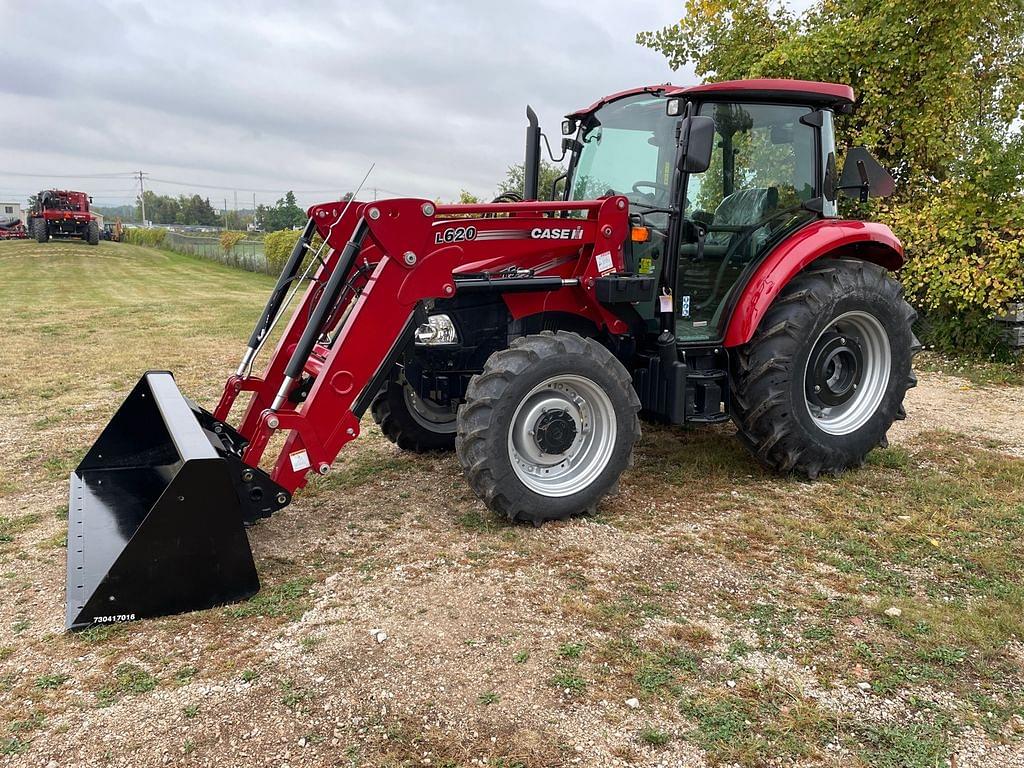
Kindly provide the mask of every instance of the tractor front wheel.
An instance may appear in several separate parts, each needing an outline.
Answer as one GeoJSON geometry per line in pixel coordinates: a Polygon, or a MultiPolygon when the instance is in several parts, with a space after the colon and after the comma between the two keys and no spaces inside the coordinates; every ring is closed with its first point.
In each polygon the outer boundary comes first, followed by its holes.
{"type": "Polygon", "coordinates": [[[632,463],[632,447],[641,434],[638,416],[640,404],[627,371],[611,353],[596,341],[568,332],[546,332],[516,339],[508,349],[492,354],[481,373],[470,380],[464,404],[458,410],[456,451],[471,487],[490,509],[515,521],[528,521],[537,525],[594,510],[601,499],[616,488],[621,473],[632,463]]]}
{"type": "Polygon", "coordinates": [[[46,219],[41,218],[36,218],[32,220],[31,227],[31,234],[38,243],[46,243],[48,240],[48,231],[46,219]]]}
{"type": "Polygon", "coordinates": [[[85,239],[89,245],[99,245],[100,235],[98,222],[94,221],[90,221],[87,227],[86,235],[85,239]]]}
{"type": "Polygon", "coordinates": [[[419,453],[434,451],[449,451],[454,448],[456,428],[455,414],[418,397],[396,367],[395,374],[371,403],[371,414],[386,438],[403,449],[419,453]]]}
{"type": "Polygon", "coordinates": [[[921,348],[911,329],[917,313],[904,301],[901,287],[883,267],[859,260],[827,259],[817,262],[793,279],[782,291],[764,317],[752,340],[733,355],[733,417],[742,440],[765,466],[781,472],[795,471],[813,478],[822,472],[836,474],[863,463],[870,450],[886,443],[886,434],[894,420],[904,418],[903,400],[908,389],[916,385],[911,359],[921,348]]]}

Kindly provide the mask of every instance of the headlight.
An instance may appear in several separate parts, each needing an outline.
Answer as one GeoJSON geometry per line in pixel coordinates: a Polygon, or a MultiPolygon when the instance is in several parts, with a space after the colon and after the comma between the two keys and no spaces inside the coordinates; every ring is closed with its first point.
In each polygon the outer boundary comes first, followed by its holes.
{"type": "Polygon", "coordinates": [[[426,323],[419,325],[415,332],[415,345],[431,346],[455,344],[459,341],[455,325],[447,314],[438,314],[429,316],[426,323]]]}

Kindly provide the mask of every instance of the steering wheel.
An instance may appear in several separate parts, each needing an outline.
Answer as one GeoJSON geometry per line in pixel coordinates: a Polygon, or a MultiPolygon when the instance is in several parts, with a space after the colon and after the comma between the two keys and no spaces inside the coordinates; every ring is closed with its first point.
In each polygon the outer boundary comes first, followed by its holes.
{"type": "Polygon", "coordinates": [[[668,194],[669,190],[668,186],[652,181],[637,181],[632,186],[632,191],[637,194],[649,194],[641,191],[642,188],[648,188],[654,190],[654,197],[668,194]]]}

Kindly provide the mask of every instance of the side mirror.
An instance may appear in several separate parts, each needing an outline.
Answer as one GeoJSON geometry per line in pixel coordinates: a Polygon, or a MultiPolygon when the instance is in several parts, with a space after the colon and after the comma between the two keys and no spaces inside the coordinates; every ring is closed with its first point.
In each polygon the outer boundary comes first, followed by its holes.
{"type": "Polygon", "coordinates": [[[878,197],[888,197],[894,192],[895,184],[892,177],[864,147],[856,147],[848,150],[847,155],[837,189],[850,197],[858,197],[861,202],[866,202],[869,196],[878,197]]]}
{"type": "Polygon", "coordinates": [[[687,173],[703,173],[709,168],[715,139],[715,123],[713,118],[705,116],[691,116],[680,121],[680,146],[677,166],[680,171],[687,173]]]}

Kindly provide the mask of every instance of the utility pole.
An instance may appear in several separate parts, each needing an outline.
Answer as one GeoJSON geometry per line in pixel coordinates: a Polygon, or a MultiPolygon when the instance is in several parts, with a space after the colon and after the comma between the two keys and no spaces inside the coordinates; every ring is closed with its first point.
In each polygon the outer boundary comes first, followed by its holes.
{"type": "Polygon", "coordinates": [[[146,219],[144,191],[144,172],[140,170],[137,172],[140,188],[140,200],[142,224],[145,225],[146,219]]]}
{"type": "Polygon", "coordinates": [[[233,190],[234,196],[234,222],[237,227],[238,225],[239,218],[238,211],[238,197],[237,190],[233,190]]]}

